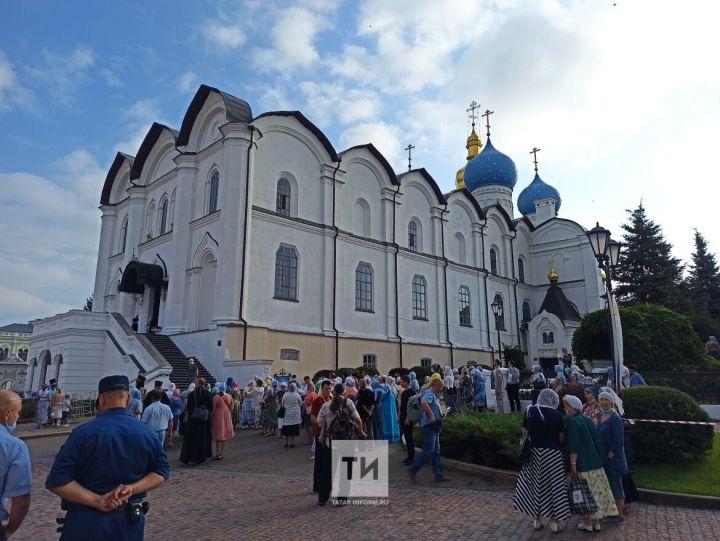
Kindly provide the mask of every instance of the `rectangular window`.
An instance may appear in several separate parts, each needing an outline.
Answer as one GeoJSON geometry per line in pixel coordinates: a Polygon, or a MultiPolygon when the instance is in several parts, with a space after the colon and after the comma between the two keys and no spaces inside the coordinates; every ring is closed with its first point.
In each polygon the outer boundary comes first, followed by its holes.
{"type": "Polygon", "coordinates": [[[470,289],[466,286],[461,286],[458,293],[459,297],[459,321],[461,326],[471,327],[471,316],[470,293],[470,289]]]}
{"type": "Polygon", "coordinates": [[[363,357],[363,366],[374,367],[376,367],[376,355],[374,354],[364,354],[363,357]]]}
{"type": "Polygon", "coordinates": [[[423,276],[417,275],[413,278],[412,285],[412,295],[413,315],[413,319],[427,320],[426,291],[426,282],[423,276]]]}
{"type": "Polygon", "coordinates": [[[356,311],[360,311],[373,312],[373,278],[372,269],[368,263],[359,263],[356,269],[356,286],[355,291],[356,305],[355,307],[356,311]]]}
{"type": "Polygon", "coordinates": [[[422,358],[420,362],[421,362],[421,367],[430,369],[432,364],[432,359],[430,358],[422,358]]]}
{"type": "Polygon", "coordinates": [[[287,300],[297,300],[297,253],[293,247],[281,245],[276,254],[275,285],[275,298],[287,300]]]}
{"type": "Polygon", "coordinates": [[[283,360],[299,361],[299,350],[293,349],[281,349],[280,355],[280,359],[283,360]]]}

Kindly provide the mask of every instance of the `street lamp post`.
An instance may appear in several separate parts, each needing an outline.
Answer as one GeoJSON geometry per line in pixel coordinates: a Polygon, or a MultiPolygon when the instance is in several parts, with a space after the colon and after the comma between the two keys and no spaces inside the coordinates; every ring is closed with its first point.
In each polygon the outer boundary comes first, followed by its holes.
{"type": "Polygon", "coordinates": [[[495,300],[491,305],[492,311],[495,317],[495,324],[497,332],[498,338],[498,350],[501,364],[503,360],[503,355],[501,345],[500,333],[499,322],[502,317],[503,313],[503,305],[495,300]]]}
{"type": "Polygon", "coordinates": [[[612,284],[613,272],[619,262],[621,243],[611,239],[611,235],[610,231],[602,227],[596,221],[596,227],[586,233],[589,239],[595,257],[598,262],[598,266],[605,274],[606,278],[605,283],[608,302],[608,308],[610,319],[610,353],[614,371],[614,384],[616,392],[620,393],[622,376],[619,363],[614,354],[614,340],[612,324],[612,308],[613,288],[612,284]]]}

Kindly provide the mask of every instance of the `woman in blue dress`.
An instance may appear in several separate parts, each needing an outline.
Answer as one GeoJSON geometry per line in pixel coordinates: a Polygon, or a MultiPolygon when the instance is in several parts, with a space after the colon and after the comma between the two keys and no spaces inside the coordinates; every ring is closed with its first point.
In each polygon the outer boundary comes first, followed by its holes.
{"type": "Polygon", "coordinates": [[[473,379],[474,395],[473,405],[477,409],[484,409],[486,405],[485,377],[482,369],[475,368],[470,372],[473,379]]]}
{"type": "Polygon", "coordinates": [[[373,420],[373,439],[377,440],[381,439],[382,427],[382,406],[381,402],[382,396],[380,392],[380,381],[376,378],[372,378],[371,387],[374,393],[375,407],[372,414],[373,420]]]}
{"type": "Polygon", "coordinates": [[[387,376],[384,384],[379,387],[378,391],[380,398],[380,406],[382,419],[381,424],[382,426],[380,439],[386,440],[390,443],[400,442],[400,434],[398,422],[397,401],[397,391],[394,378],[390,376],[387,376]]]}

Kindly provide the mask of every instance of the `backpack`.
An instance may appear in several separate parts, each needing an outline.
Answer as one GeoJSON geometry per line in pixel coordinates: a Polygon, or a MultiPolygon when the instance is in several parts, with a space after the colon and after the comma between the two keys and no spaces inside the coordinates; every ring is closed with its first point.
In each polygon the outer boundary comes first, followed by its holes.
{"type": "Polygon", "coordinates": [[[418,393],[412,396],[408,399],[407,408],[407,412],[406,419],[412,423],[419,423],[421,416],[421,405],[420,407],[421,394],[418,393]]]}
{"type": "Polygon", "coordinates": [[[337,440],[353,440],[357,439],[357,435],[355,423],[352,417],[349,409],[345,403],[344,405],[335,412],[335,417],[329,426],[327,436],[330,441],[337,440]]]}

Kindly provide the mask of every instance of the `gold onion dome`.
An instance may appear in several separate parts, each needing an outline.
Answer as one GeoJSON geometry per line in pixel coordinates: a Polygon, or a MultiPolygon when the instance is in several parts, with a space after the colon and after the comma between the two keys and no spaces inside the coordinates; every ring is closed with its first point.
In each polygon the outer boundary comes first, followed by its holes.
{"type": "MultiPolygon", "coordinates": [[[[482,146],[480,139],[475,130],[475,127],[473,123],[471,134],[467,137],[466,148],[468,151],[467,160],[468,162],[478,155],[482,146]]],[[[456,174],[456,185],[457,189],[465,189],[464,179],[465,165],[459,169],[456,174]]]]}

